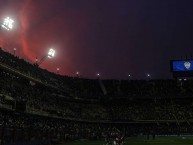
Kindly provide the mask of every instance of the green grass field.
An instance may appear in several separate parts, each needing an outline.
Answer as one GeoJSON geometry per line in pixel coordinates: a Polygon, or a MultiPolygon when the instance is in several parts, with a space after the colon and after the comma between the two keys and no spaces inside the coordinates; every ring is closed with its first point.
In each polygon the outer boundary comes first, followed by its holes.
{"type": "MultiPolygon", "coordinates": [[[[124,144],[125,145],[193,145],[193,137],[184,137],[186,138],[178,137],[159,137],[154,140],[152,139],[146,140],[148,139],[144,138],[140,137],[141,138],[128,138],[124,144]]],[[[62,144],[65,145],[102,145],[105,143],[101,141],[76,141],[74,142],[62,144]]]]}

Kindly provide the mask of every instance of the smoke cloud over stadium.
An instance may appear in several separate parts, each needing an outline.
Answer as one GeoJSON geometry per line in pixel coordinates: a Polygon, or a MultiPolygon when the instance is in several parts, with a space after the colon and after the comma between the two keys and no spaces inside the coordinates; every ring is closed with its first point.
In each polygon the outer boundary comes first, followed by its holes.
{"type": "Polygon", "coordinates": [[[56,57],[51,60],[47,60],[40,66],[54,72],[60,67],[60,74],[73,76],[78,70],[82,76],[96,78],[96,73],[100,73],[103,78],[126,78],[129,73],[135,78],[145,78],[146,73],[150,73],[153,78],[163,78],[170,77],[169,66],[169,60],[174,58],[178,59],[182,56],[193,54],[193,18],[192,20],[193,11],[192,7],[193,2],[189,1],[183,3],[179,0],[171,1],[165,0],[159,1],[149,0],[151,1],[137,0],[124,1],[114,0],[62,0],[0,0],[0,18],[2,19],[7,16],[12,17],[15,21],[15,29],[9,32],[1,31],[0,37],[1,43],[6,50],[12,52],[14,47],[18,48],[15,54],[33,63],[37,56],[39,60],[51,47],[56,49],[56,57]]]}

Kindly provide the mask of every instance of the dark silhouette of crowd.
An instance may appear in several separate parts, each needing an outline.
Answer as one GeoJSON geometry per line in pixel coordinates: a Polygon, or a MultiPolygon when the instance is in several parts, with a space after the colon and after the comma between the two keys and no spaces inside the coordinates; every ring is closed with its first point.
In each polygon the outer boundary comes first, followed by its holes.
{"type": "Polygon", "coordinates": [[[191,80],[132,80],[101,80],[100,78],[92,79],[87,79],[76,76],[72,77],[64,76],[44,70],[35,64],[28,63],[25,60],[6,52],[0,48],[0,126],[0,138],[1,144],[13,143],[17,141],[34,141],[34,144],[48,144],[52,141],[64,141],[80,139],[104,139],[106,135],[114,130],[124,133],[126,136],[155,134],[170,135],[191,134],[193,130],[193,81],[191,80]],[[18,104],[23,105],[23,109],[18,109],[18,104]]]}

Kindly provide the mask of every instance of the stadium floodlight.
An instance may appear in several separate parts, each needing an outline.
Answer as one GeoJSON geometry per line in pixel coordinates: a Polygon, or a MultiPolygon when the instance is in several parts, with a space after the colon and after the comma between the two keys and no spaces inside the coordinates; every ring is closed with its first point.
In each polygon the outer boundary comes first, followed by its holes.
{"type": "Polygon", "coordinates": [[[50,48],[47,56],[49,57],[47,58],[53,58],[55,55],[55,50],[51,48],[50,48]]]}
{"type": "Polygon", "coordinates": [[[128,74],[128,78],[130,81],[131,78],[131,74],[128,74]]]}
{"type": "Polygon", "coordinates": [[[57,72],[59,75],[60,68],[57,68],[57,72]]]}
{"type": "Polygon", "coordinates": [[[15,54],[15,53],[17,49],[15,48],[13,48],[14,56],[15,54]]]}
{"type": "Polygon", "coordinates": [[[97,75],[97,79],[100,79],[100,73],[95,74],[97,75]]]}
{"type": "Polygon", "coordinates": [[[37,55],[35,61],[36,63],[37,65],[38,60],[37,55]]]}
{"type": "Polygon", "coordinates": [[[45,59],[49,58],[53,58],[55,55],[55,50],[51,48],[50,48],[47,54],[43,56],[40,60],[40,61],[37,62],[36,60],[36,63],[38,66],[45,61],[45,59]]]}
{"type": "Polygon", "coordinates": [[[77,70],[76,74],[76,77],[79,77],[79,72],[77,70]]]}
{"type": "Polygon", "coordinates": [[[149,78],[152,76],[148,73],[146,76],[149,78]]]}
{"type": "Polygon", "coordinates": [[[1,25],[2,27],[3,28],[9,31],[9,30],[13,29],[13,27],[14,19],[13,21],[10,17],[6,17],[8,18],[5,18],[3,24],[1,25]]]}

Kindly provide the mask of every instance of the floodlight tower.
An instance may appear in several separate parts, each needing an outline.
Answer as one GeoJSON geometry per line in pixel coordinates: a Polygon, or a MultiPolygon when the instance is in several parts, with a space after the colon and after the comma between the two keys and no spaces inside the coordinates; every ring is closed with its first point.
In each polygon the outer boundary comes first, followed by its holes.
{"type": "MultiPolygon", "coordinates": [[[[9,31],[13,29],[14,25],[12,24],[14,24],[14,20],[9,17],[7,17],[1,22],[0,23],[0,29],[3,30],[9,31]]],[[[3,45],[3,42],[0,43],[3,45]]]]}
{"type": "Polygon", "coordinates": [[[96,74],[98,79],[100,78],[100,74],[98,73],[96,74]]]}
{"type": "Polygon", "coordinates": [[[38,66],[42,63],[48,58],[50,58],[50,59],[54,57],[55,55],[55,50],[52,48],[50,48],[47,54],[42,57],[39,62],[37,61],[36,63],[38,66]]]}
{"type": "Polygon", "coordinates": [[[146,76],[148,80],[151,79],[151,74],[148,73],[146,76]]]}
{"type": "Polygon", "coordinates": [[[131,74],[128,74],[128,78],[130,81],[131,78],[131,74]]]}
{"type": "Polygon", "coordinates": [[[59,74],[60,70],[60,68],[57,68],[57,74],[59,74]]]}
{"type": "Polygon", "coordinates": [[[77,70],[76,75],[76,77],[79,78],[79,74],[80,74],[77,70]]]}
{"type": "Polygon", "coordinates": [[[152,76],[148,73],[146,76],[149,78],[152,76]]]}
{"type": "Polygon", "coordinates": [[[8,31],[9,31],[13,29],[13,26],[14,20],[9,17],[6,17],[1,25],[1,29],[2,28],[8,31]]]}
{"type": "Polygon", "coordinates": [[[15,54],[17,49],[15,48],[13,48],[13,52],[15,56],[15,54]]]}

